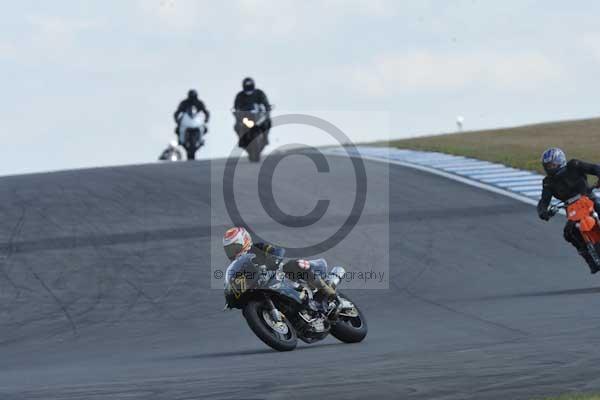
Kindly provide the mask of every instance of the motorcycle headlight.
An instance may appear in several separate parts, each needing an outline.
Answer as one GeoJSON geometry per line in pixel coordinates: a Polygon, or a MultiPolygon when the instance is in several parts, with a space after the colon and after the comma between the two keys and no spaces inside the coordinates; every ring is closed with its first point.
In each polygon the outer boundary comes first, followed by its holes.
{"type": "Polygon", "coordinates": [[[251,128],[254,127],[255,123],[254,121],[246,117],[244,117],[242,121],[242,122],[247,128],[251,128]]]}

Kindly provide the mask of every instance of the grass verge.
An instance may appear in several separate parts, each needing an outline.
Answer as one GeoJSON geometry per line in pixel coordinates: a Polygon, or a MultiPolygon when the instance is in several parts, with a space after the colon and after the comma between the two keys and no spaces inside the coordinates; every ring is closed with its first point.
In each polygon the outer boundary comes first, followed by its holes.
{"type": "Polygon", "coordinates": [[[543,172],[540,163],[540,155],[547,147],[559,147],[566,151],[568,158],[578,158],[592,162],[600,162],[600,118],[528,125],[511,128],[507,128],[440,135],[408,139],[397,140],[378,144],[401,148],[430,151],[436,151],[486,160],[501,163],[518,168],[543,172]]]}

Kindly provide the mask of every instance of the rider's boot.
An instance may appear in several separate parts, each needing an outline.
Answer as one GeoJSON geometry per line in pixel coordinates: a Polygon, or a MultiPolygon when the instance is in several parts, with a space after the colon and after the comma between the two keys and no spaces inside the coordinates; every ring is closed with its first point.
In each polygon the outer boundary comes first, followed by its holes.
{"type": "Polygon", "coordinates": [[[314,287],[318,290],[315,294],[315,298],[317,301],[330,300],[336,298],[336,290],[329,285],[320,277],[316,277],[313,283],[314,287]]]}
{"type": "Polygon", "coordinates": [[[593,257],[589,254],[587,250],[578,250],[579,255],[581,255],[584,259],[588,265],[591,274],[596,274],[600,269],[593,259],[593,257]]]}

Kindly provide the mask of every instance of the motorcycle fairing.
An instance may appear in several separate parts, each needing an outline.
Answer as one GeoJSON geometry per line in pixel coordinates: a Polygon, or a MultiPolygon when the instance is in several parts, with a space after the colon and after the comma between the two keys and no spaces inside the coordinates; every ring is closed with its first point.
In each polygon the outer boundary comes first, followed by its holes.
{"type": "Polygon", "coordinates": [[[287,278],[279,279],[275,276],[269,280],[267,284],[264,288],[264,290],[272,291],[289,299],[299,304],[303,304],[303,300],[300,295],[300,293],[295,288],[291,280],[287,278]]]}
{"type": "Polygon", "coordinates": [[[567,206],[567,216],[569,220],[578,223],[578,228],[586,240],[595,244],[600,242],[600,229],[598,229],[597,221],[592,215],[595,209],[593,201],[588,196],[584,196],[567,206]]]}
{"type": "Polygon", "coordinates": [[[567,215],[569,220],[574,221],[578,221],[582,220],[586,217],[589,217],[594,210],[594,203],[590,198],[586,196],[582,196],[578,200],[567,206],[567,215]]]}

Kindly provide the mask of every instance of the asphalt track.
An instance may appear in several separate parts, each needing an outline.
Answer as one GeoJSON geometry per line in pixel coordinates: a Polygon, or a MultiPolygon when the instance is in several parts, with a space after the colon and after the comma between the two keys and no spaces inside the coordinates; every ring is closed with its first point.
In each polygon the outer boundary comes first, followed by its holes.
{"type": "MultiPolygon", "coordinates": [[[[439,177],[396,166],[389,166],[389,195],[387,165],[367,160],[369,198],[361,223],[341,245],[324,253],[331,262],[390,266],[389,290],[353,290],[350,294],[368,316],[370,332],[363,344],[347,345],[332,339],[288,353],[273,352],[253,336],[238,311],[223,312],[223,291],[211,288],[211,266],[225,263],[215,250],[228,218],[220,202],[222,161],[96,169],[0,178],[0,253],[0,399],[222,399],[391,398],[416,399],[528,399],[556,393],[599,389],[600,286],[561,237],[561,217],[547,224],[538,221],[532,206],[439,177]]],[[[341,157],[329,157],[331,172],[318,177],[321,187],[309,187],[317,172],[310,162],[297,156],[281,163],[275,175],[278,205],[301,214],[315,206],[314,192],[336,195],[344,208],[352,194],[353,172],[341,157]]],[[[252,213],[258,167],[242,161],[237,186],[247,204],[245,215],[268,235],[288,238],[288,229],[252,213]]],[[[340,222],[339,214],[324,218],[325,225],[340,222]]],[[[295,241],[311,238],[290,233],[295,241]]]]}

